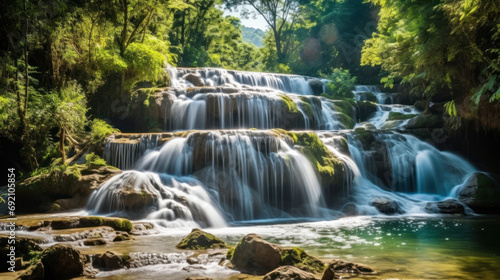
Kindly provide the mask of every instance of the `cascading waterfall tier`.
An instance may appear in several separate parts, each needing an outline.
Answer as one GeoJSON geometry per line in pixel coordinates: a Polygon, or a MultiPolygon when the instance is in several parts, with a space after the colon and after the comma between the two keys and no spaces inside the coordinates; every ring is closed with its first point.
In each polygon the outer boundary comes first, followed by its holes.
{"type": "MultiPolygon", "coordinates": [[[[280,134],[275,131],[204,131],[188,133],[185,137],[175,137],[165,142],[162,136],[168,137],[170,134],[150,136],[141,139],[156,139],[155,143],[164,142],[159,148],[149,151],[135,164],[134,171],[126,172],[113,178],[92,194],[86,209],[91,212],[100,213],[115,213],[122,216],[163,220],[170,224],[196,223],[202,226],[219,226],[225,222],[249,221],[258,219],[323,218],[327,215],[322,187],[314,167],[304,155],[294,148],[293,139],[285,134],[280,134]],[[212,204],[209,214],[203,214],[203,209],[212,204]]],[[[125,148],[139,143],[122,141],[115,143],[111,140],[107,144],[106,151],[112,153],[106,157],[113,159],[115,163],[128,165],[132,160],[126,157],[135,157],[137,148],[125,148]],[[107,146],[115,146],[114,150],[107,146]]]]}
{"type": "Polygon", "coordinates": [[[343,206],[356,205],[358,214],[380,214],[380,209],[374,207],[373,201],[388,201],[398,206],[394,213],[421,213],[426,200],[440,200],[457,193],[457,189],[476,169],[454,154],[437,150],[433,146],[405,133],[406,129],[419,126],[421,114],[414,106],[394,104],[392,96],[373,86],[357,86],[353,92],[356,100],[332,100],[318,95],[325,91],[326,81],[314,78],[290,75],[245,72],[208,68],[200,69],[168,68],[172,86],[149,96],[148,110],[155,112],[146,118],[163,124],[164,133],[148,134],[117,134],[109,137],[105,147],[104,157],[109,164],[128,171],[118,175],[93,192],[87,205],[87,211],[98,214],[111,214],[138,219],[150,219],[169,227],[189,226],[220,227],[229,224],[259,220],[272,221],[301,218],[325,219],[333,217],[343,206]],[[263,129],[314,130],[293,133],[281,130],[254,130],[249,128],[263,129]],[[355,124],[360,116],[367,122],[355,124]]]}
{"type": "Polygon", "coordinates": [[[269,89],[239,89],[223,87],[212,87],[208,88],[195,88],[171,90],[163,93],[162,108],[164,112],[164,128],[168,131],[202,129],[221,129],[248,128],[269,129],[274,128],[330,130],[345,129],[346,125],[343,119],[348,118],[354,118],[354,114],[346,117],[339,106],[343,101],[328,100],[324,97],[288,95],[280,91],[269,89]]]}
{"type": "Polygon", "coordinates": [[[242,71],[228,70],[217,68],[177,68],[171,67],[167,69],[171,80],[172,87],[179,88],[184,88],[206,86],[219,86],[224,85],[237,88],[246,86],[253,87],[262,87],[274,89],[290,93],[294,93],[304,95],[310,95],[314,94],[314,85],[318,85],[323,93],[328,81],[325,79],[321,79],[296,75],[291,75],[270,73],[248,72],[242,71]]]}

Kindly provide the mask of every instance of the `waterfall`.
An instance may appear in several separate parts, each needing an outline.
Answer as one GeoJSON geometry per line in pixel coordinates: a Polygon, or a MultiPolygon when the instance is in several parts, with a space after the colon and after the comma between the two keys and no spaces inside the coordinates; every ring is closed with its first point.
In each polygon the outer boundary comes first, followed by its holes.
{"type": "MultiPolygon", "coordinates": [[[[190,133],[187,138],[178,137],[171,139],[157,149],[147,152],[135,165],[136,171],[126,172],[110,180],[92,195],[86,209],[98,213],[112,213],[123,216],[172,221],[178,224],[191,221],[203,226],[220,226],[222,221],[234,222],[264,219],[297,218],[295,217],[314,218],[325,217],[325,204],[319,180],[311,164],[306,157],[293,147],[293,143],[290,138],[263,131],[212,131],[190,133]],[[137,209],[124,206],[124,200],[129,201],[137,198],[122,198],[134,192],[140,194],[144,193],[153,194],[154,201],[137,209]],[[224,219],[217,218],[214,222],[201,213],[202,205],[215,205],[209,212],[218,213],[218,208],[224,219]],[[198,189],[197,195],[193,195],[193,188],[198,189]]],[[[109,149],[113,152],[133,151],[133,149],[109,149]]],[[[124,163],[131,161],[122,154],[124,163]]]]}
{"type": "Polygon", "coordinates": [[[357,86],[353,92],[356,100],[332,100],[318,95],[318,88],[324,92],[328,81],[304,76],[236,71],[212,68],[191,69],[167,68],[172,85],[157,95],[155,116],[162,118],[165,132],[146,134],[117,134],[108,138],[104,150],[104,159],[110,164],[126,171],[114,177],[91,194],[86,209],[92,213],[150,220],[167,227],[215,227],[259,221],[282,221],[290,219],[327,219],[340,215],[338,211],[355,204],[358,214],[376,215],[381,213],[374,205],[375,200],[386,199],[398,206],[398,213],[422,213],[426,202],[456,196],[458,188],[476,169],[457,155],[437,149],[431,145],[409,134],[412,121],[422,114],[413,106],[394,104],[391,95],[383,92],[376,86],[357,86]],[[366,122],[355,124],[363,105],[370,105],[366,122]],[[318,138],[297,139],[309,134],[313,129],[323,145],[316,143],[318,138]],[[307,130],[307,132],[289,133],[275,128],[290,130],[307,130]]]}
{"type": "MultiPolygon", "coordinates": [[[[199,68],[195,69],[183,68],[177,68],[169,67],[168,71],[171,81],[172,87],[182,87],[186,88],[196,86],[188,80],[192,77],[187,75],[193,75],[199,78],[200,84],[207,86],[219,86],[223,85],[228,86],[241,87],[245,85],[252,87],[263,87],[270,88],[291,93],[295,93],[305,95],[312,95],[313,91],[307,80],[314,78],[295,75],[251,72],[227,70],[216,68],[199,68]]],[[[326,86],[327,81],[322,79],[323,84],[326,86]]]]}

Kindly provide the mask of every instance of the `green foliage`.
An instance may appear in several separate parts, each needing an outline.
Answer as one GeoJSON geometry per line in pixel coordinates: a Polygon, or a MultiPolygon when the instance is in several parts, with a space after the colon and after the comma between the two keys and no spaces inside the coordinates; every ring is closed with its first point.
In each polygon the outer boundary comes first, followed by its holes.
{"type": "Polygon", "coordinates": [[[340,69],[333,69],[331,74],[323,76],[329,80],[327,88],[327,94],[334,98],[352,98],[355,96],[352,92],[356,84],[357,78],[352,76],[348,70],[340,69]]]}
{"type": "Polygon", "coordinates": [[[124,58],[128,66],[128,70],[131,71],[138,80],[144,80],[155,81],[159,80],[163,72],[163,68],[166,62],[166,58],[160,53],[156,51],[151,49],[148,45],[139,43],[131,43],[126,50],[124,58]]]}
{"type": "Polygon", "coordinates": [[[84,163],[88,166],[105,166],[107,165],[106,161],[97,155],[92,152],[92,153],[87,154],[85,158],[86,159],[86,163],[84,163]]]}
{"type": "Polygon", "coordinates": [[[500,84],[496,78],[500,73],[500,61],[498,44],[500,37],[500,6],[489,0],[468,1],[462,0],[408,1],[398,0],[394,1],[370,0],[370,2],[380,7],[379,15],[380,19],[376,31],[371,38],[365,41],[362,54],[363,65],[380,66],[388,75],[380,81],[390,87],[397,81],[410,84],[413,92],[430,98],[438,92],[447,91],[458,97],[449,102],[446,111],[451,117],[456,115],[455,103],[474,114],[468,115],[482,119],[475,109],[483,101],[496,102],[500,97],[500,84]]]}
{"type": "Polygon", "coordinates": [[[286,94],[283,94],[279,95],[284,103],[288,111],[288,112],[292,113],[296,113],[298,112],[298,108],[294,101],[288,96],[286,94]]]}
{"type": "Polygon", "coordinates": [[[91,124],[90,126],[91,130],[91,143],[94,144],[98,144],[102,142],[105,138],[114,133],[118,133],[119,131],[120,130],[114,128],[106,122],[100,119],[94,119],[91,124]]]}
{"type": "Polygon", "coordinates": [[[444,105],[445,111],[450,117],[454,117],[457,116],[456,106],[455,105],[455,101],[453,100],[448,102],[444,105]]]}

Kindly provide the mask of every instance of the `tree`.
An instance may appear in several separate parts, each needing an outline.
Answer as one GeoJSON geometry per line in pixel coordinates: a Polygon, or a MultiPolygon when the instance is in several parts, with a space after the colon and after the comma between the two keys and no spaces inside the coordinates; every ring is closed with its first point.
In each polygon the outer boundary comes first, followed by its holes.
{"type": "Polygon", "coordinates": [[[243,5],[247,4],[253,7],[257,13],[262,16],[273,33],[275,46],[276,46],[277,58],[278,63],[284,63],[286,58],[289,53],[289,49],[286,48],[286,42],[289,36],[291,35],[289,31],[293,30],[295,24],[298,19],[300,8],[299,0],[229,0],[226,4],[228,8],[234,7],[243,6],[243,14],[248,16],[252,12],[247,9],[243,5]]]}

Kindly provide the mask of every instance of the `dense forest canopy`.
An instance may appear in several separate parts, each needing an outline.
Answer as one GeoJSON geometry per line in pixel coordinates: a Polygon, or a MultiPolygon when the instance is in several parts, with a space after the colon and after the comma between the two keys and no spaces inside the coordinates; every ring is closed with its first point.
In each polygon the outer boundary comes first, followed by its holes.
{"type": "Polygon", "coordinates": [[[0,2],[0,135],[0,144],[10,149],[1,149],[2,156],[28,174],[54,164],[66,164],[74,160],[81,151],[115,130],[108,123],[124,129],[117,120],[116,100],[127,102],[134,97],[140,88],[166,87],[170,83],[165,68],[171,66],[194,67],[222,67],[228,69],[288,73],[326,77],[335,81],[330,89],[346,91],[354,82],[376,84],[382,83],[390,90],[398,90],[429,102],[436,96],[445,96],[447,113],[456,127],[464,120],[478,120],[482,128],[495,130],[499,128],[500,72],[500,5],[494,1],[445,0],[423,1],[381,0],[258,0],[98,0],[80,1],[68,0],[46,1],[15,0],[0,2]],[[252,6],[242,11],[242,17],[260,14],[270,28],[265,33],[247,29],[238,18],[224,15],[223,10],[252,6]]]}

